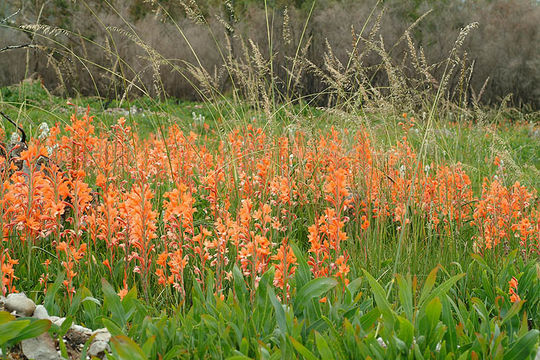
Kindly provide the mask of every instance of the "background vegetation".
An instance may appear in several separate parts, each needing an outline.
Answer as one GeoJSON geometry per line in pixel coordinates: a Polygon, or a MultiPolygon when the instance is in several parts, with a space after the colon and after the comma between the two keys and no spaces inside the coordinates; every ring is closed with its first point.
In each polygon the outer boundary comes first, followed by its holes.
{"type": "Polygon", "coordinates": [[[478,26],[462,44],[456,71],[448,80],[450,89],[459,88],[461,102],[497,104],[506,99],[513,105],[534,110],[540,105],[540,50],[534,44],[539,42],[540,9],[537,2],[529,0],[431,1],[352,1],[348,0],[294,1],[256,1],[250,0],[210,1],[112,1],[6,0],[0,6],[0,18],[20,11],[0,27],[0,47],[29,44],[33,47],[1,53],[0,84],[14,84],[32,75],[39,76],[47,87],[57,94],[73,95],[77,93],[112,98],[121,97],[126,89],[126,81],[133,81],[138,85],[129,87],[130,96],[140,94],[143,87],[154,96],[163,95],[192,99],[202,98],[191,86],[199,80],[192,72],[194,66],[204,68],[221,92],[237,88],[224,66],[233,61],[245,60],[246,50],[253,50],[249,40],[260,50],[261,60],[272,62],[271,74],[275,83],[284,83],[280,90],[295,98],[312,95],[319,106],[336,100],[327,92],[331,85],[326,77],[341,82],[348,92],[355,90],[360,83],[380,89],[392,87],[393,80],[385,70],[389,64],[399,66],[408,87],[436,92],[448,57],[462,27],[478,21],[478,26]],[[364,73],[348,71],[360,63],[364,73]],[[290,63],[291,57],[296,59],[294,68],[290,63]],[[155,87],[156,79],[162,85],[155,87]]]}

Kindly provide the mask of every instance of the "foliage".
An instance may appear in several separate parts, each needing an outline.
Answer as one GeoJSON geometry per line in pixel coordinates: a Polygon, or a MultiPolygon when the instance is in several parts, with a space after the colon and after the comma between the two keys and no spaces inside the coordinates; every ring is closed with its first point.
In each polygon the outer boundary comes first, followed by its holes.
{"type": "Polygon", "coordinates": [[[51,322],[49,320],[25,319],[26,318],[17,319],[12,315],[4,311],[0,311],[0,346],[4,358],[7,353],[7,349],[19,343],[24,340],[36,337],[48,331],[51,326],[51,322]]]}
{"type": "Polygon", "coordinates": [[[459,274],[437,282],[438,268],[434,268],[421,286],[416,277],[398,275],[393,279],[397,285],[396,295],[389,297],[385,288],[368,272],[346,285],[329,278],[305,279],[300,271],[295,276],[298,297],[292,303],[283,303],[277,298],[272,286],[274,271],[270,270],[261,277],[257,291],[252,295],[245,286],[247,280],[237,268],[234,287],[224,298],[203,289],[195,282],[192,303],[170,314],[149,316],[147,306],[138,299],[134,289],[121,300],[107,282],[103,282],[104,306],[96,308],[101,315],[97,317],[99,326],[104,325],[113,334],[111,359],[194,358],[268,359],[293,358],[317,359],[370,358],[487,358],[522,359],[533,358],[539,341],[539,330],[529,329],[522,307],[526,302],[520,301],[513,304],[503,301],[497,305],[474,298],[467,304],[455,296],[458,285],[464,281],[464,274],[459,274]]]}

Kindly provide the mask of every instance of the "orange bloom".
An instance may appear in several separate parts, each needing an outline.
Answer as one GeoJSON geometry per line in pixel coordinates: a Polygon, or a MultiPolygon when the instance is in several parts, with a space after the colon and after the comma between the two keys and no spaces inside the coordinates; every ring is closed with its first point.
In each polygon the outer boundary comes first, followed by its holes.
{"type": "Polygon", "coordinates": [[[509,281],[509,290],[510,300],[513,304],[514,303],[518,301],[521,301],[521,299],[517,293],[518,282],[516,278],[515,277],[511,277],[513,278],[509,281]]]}

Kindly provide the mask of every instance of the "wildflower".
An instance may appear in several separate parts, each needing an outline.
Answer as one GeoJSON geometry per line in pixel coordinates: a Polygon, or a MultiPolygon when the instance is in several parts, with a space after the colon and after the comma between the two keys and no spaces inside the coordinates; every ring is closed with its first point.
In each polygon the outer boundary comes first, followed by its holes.
{"type": "Polygon", "coordinates": [[[518,282],[516,278],[515,277],[511,277],[513,278],[509,281],[509,290],[510,300],[513,304],[514,303],[518,301],[521,301],[521,299],[519,295],[517,293],[518,282]]]}
{"type": "Polygon", "coordinates": [[[362,215],[361,220],[362,222],[361,227],[363,230],[367,230],[369,227],[370,223],[366,216],[364,215],[362,215]]]}
{"type": "Polygon", "coordinates": [[[289,296],[290,285],[287,280],[293,276],[296,270],[296,263],[297,259],[293,252],[291,247],[287,244],[287,240],[288,239],[284,238],[281,246],[277,249],[277,254],[272,256],[271,259],[277,261],[275,265],[274,281],[273,282],[275,286],[284,290],[285,296],[287,299],[289,296]]]}

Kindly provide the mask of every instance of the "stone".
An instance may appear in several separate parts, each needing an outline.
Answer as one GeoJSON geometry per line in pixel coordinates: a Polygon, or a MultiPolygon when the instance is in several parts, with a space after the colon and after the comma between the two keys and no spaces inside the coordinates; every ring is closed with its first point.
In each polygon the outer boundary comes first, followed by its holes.
{"type": "Polygon", "coordinates": [[[33,316],[35,318],[40,319],[44,319],[49,320],[49,316],[47,311],[45,307],[42,305],[37,305],[34,311],[33,316]]]}
{"type": "Polygon", "coordinates": [[[111,335],[107,329],[103,328],[96,330],[91,334],[95,336],[89,348],[88,353],[89,356],[97,356],[102,353],[109,350],[109,342],[111,335]]]}
{"type": "Polygon", "coordinates": [[[5,308],[8,312],[13,312],[14,310],[16,314],[20,316],[28,316],[26,317],[32,316],[36,307],[35,303],[30,299],[23,293],[14,293],[8,295],[6,299],[4,304],[5,308]]]}
{"type": "Polygon", "coordinates": [[[50,360],[62,360],[61,356],[57,352],[54,340],[51,337],[48,333],[44,333],[37,337],[25,340],[21,342],[23,354],[29,359],[50,360]]]}
{"type": "Polygon", "coordinates": [[[90,337],[92,334],[92,330],[89,329],[81,326],[73,324],[69,330],[67,331],[66,336],[70,341],[72,343],[77,345],[86,343],[86,342],[90,337]]]}
{"type": "Polygon", "coordinates": [[[56,325],[60,327],[66,319],[65,317],[57,317],[53,316],[55,317],[50,317],[51,322],[56,325]]]}
{"type": "Polygon", "coordinates": [[[94,356],[98,356],[103,353],[107,351],[109,351],[109,343],[104,341],[93,341],[88,350],[88,355],[92,357],[94,356]]]}
{"type": "Polygon", "coordinates": [[[49,319],[52,323],[54,323],[60,319],[61,319],[60,317],[56,316],[49,316],[48,320],[49,319]]]}
{"type": "Polygon", "coordinates": [[[95,335],[94,340],[95,341],[104,341],[108,342],[110,340],[111,336],[110,332],[105,328],[100,328],[102,329],[98,329],[93,332],[92,335],[95,335]]]}

